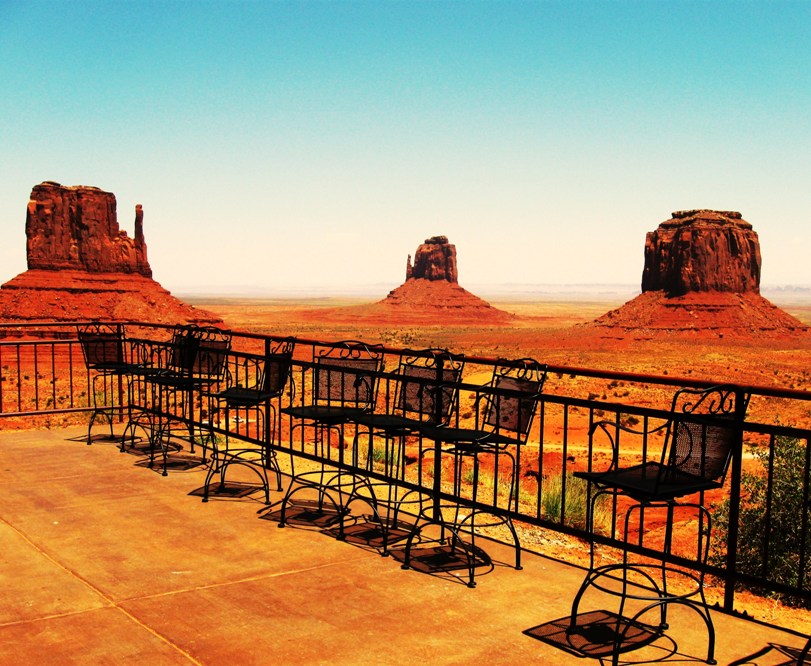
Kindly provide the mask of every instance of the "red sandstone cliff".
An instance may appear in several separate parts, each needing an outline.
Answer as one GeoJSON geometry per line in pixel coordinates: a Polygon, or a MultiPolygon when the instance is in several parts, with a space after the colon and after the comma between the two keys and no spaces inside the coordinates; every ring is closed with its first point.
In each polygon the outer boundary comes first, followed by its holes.
{"type": "Polygon", "coordinates": [[[26,225],[28,270],[0,286],[0,321],[69,321],[86,320],[137,321],[161,323],[220,323],[221,319],[212,313],[192,307],[174,297],[152,278],[143,231],[143,209],[136,205],[134,238],[130,238],[118,226],[115,195],[93,187],[82,186],[68,187],[49,181],[33,187],[27,210],[26,225]]]}
{"type": "Polygon", "coordinates": [[[152,272],[148,262],[143,231],[143,212],[140,205],[136,206],[134,239],[129,238],[125,231],[120,230],[117,220],[115,195],[95,187],[79,186],[66,187],[54,182],[48,181],[34,187],[28,205],[26,225],[28,268],[48,270],[74,269],[97,273],[133,273],[151,277],[152,272]]]}
{"type": "Polygon", "coordinates": [[[415,279],[425,279],[431,281],[442,280],[453,283],[458,283],[458,271],[456,261],[456,250],[455,245],[449,244],[447,237],[443,236],[436,236],[425,240],[418,248],[416,252],[413,267],[409,255],[406,274],[406,280],[415,279]]]}
{"type": "Polygon", "coordinates": [[[742,293],[750,292],[759,293],[761,259],[758,237],[751,224],[743,219],[739,212],[700,210],[674,211],[672,219],[662,222],[656,230],[647,234],[645,245],[645,261],[642,280],[642,292],[663,291],[669,296],[677,296],[692,292],[705,292],[712,291],[742,293]]]}

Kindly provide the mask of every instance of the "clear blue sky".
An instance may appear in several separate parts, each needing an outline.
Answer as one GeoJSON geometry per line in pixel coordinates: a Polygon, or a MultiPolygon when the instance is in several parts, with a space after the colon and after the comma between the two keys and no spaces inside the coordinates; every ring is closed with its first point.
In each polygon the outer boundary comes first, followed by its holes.
{"type": "Polygon", "coordinates": [[[458,249],[461,284],[538,283],[640,283],[645,235],[675,210],[705,207],[740,211],[760,235],[764,285],[811,283],[811,2],[629,2],[625,1],[471,2],[31,2],[0,0],[0,282],[25,270],[25,211],[31,187],[44,180],[97,186],[117,195],[120,226],[132,235],[135,203],[143,203],[146,240],[155,277],[169,290],[211,286],[269,288],[401,284],[407,256],[428,236],[446,234],[458,249]]]}

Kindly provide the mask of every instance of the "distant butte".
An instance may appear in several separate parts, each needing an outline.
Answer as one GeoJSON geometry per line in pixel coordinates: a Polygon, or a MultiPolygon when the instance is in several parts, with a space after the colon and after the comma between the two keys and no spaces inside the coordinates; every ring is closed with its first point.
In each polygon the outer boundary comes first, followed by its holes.
{"type": "Polygon", "coordinates": [[[399,317],[423,321],[427,320],[488,324],[495,324],[507,322],[515,318],[512,314],[495,308],[484,300],[467,291],[458,284],[458,272],[456,260],[456,247],[444,236],[435,236],[425,240],[416,250],[413,266],[409,255],[406,271],[406,280],[402,285],[391,291],[385,299],[376,304],[381,310],[388,310],[399,317]]]}
{"type": "Polygon", "coordinates": [[[406,267],[406,279],[403,284],[390,292],[385,299],[371,304],[319,310],[303,314],[304,318],[315,319],[328,318],[332,321],[346,321],[383,324],[392,323],[433,325],[458,324],[476,326],[501,325],[516,320],[515,315],[498,309],[458,285],[458,274],[456,260],[456,249],[445,236],[435,236],[425,240],[417,249],[413,263],[409,254],[406,267]]]}
{"type": "Polygon", "coordinates": [[[152,278],[143,231],[143,209],[136,205],[134,239],[118,228],[115,195],[90,186],[64,186],[48,180],[33,188],[27,208],[26,226],[28,270],[0,286],[0,322],[101,320],[112,321],[137,321],[153,323],[189,323],[208,324],[221,323],[221,319],[214,314],[191,306],[174,297],[152,278]]]}
{"type": "Polygon", "coordinates": [[[739,212],[700,209],[674,212],[672,218],[661,223],[657,229],[647,234],[641,294],[624,305],[601,316],[590,325],[617,334],[689,334],[700,337],[765,335],[774,336],[793,335],[808,330],[802,323],[761,296],[759,291],[761,259],[758,237],[751,224],[743,219],[739,212]]]}

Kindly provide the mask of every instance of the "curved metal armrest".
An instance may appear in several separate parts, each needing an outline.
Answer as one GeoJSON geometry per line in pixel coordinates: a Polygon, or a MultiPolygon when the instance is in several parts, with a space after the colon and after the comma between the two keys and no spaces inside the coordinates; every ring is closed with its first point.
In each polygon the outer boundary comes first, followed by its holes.
{"type": "Polygon", "coordinates": [[[156,365],[153,353],[153,344],[142,340],[131,341],[130,359],[133,365],[144,367],[151,367],[156,365]]]}
{"type": "Polygon", "coordinates": [[[617,466],[618,462],[619,451],[615,434],[617,431],[621,431],[640,436],[646,436],[660,431],[664,429],[670,424],[666,421],[657,427],[648,429],[637,429],[626,426],[616,421],[602,420],[593,423],[589,430],[589,442],[591,443],[595,433],[598,429],[604,432],[610,443],[612,450],[612,461],[607,471],[609,471],[617,466]]]}

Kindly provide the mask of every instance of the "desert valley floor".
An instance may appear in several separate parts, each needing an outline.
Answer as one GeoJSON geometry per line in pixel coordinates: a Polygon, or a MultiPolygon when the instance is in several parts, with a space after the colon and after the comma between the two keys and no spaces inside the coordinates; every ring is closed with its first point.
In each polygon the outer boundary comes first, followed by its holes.
{"type": "MultiPolygon", "coordinates": [[[[511,321],[494,325],[423,320],[406,313],[383,314],[369,306],[371,298],[258,299],[186,297],[187,301],[218,314],[232,328],[267,334],[331,341],[350,339],[410,348],[441,347],[453,352],[490,357],[524,358],[529,357],[555,365],[713,380],[802,389],[811,388],[811,333],[768,337],[757,331],[743,331],[735,336],[707,333],[655,334],[622,335],[588,325],[597,317],[623,304],[621,300],[603,300],[489,301],[496,307],[517,316],[511,321]]],[[[811,326],[811,301],[775,303],[805,324],[811,326]]]]}

